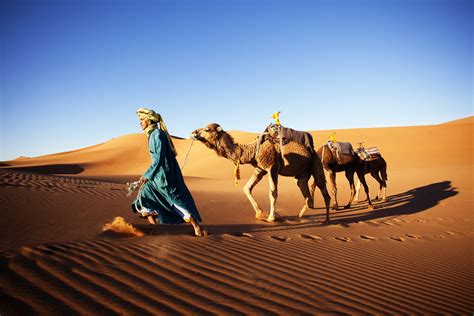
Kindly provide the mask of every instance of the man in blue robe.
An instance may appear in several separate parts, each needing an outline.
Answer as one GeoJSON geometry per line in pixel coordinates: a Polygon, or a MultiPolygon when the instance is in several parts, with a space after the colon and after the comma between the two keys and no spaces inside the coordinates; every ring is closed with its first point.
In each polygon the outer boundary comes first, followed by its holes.
{"type": "Polygon", "coordinates": [[[141,216],[147,217],[151,224],[178,224],[186,222],[192,224],[196,236],[203,236],[204,232],[199,224],[201,218],[190,192],[185,184],[179,165],[175,157],[177,153],[163,120],[159,114],[152,110],[144,108],[140,108],[137,112],[142,129],[148,137],[148,143],[152,161],[151,165],[140,179],[142,186],[137,198],[132,205],[132,210],[140,212],[141,216]]]}

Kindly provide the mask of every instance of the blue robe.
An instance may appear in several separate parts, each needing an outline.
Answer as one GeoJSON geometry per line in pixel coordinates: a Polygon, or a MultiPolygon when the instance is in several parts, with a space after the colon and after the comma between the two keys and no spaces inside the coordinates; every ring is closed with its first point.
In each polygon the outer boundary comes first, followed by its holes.
{"type": "Polygon", "coordinates": [[[158,212],[157,221],[161,224],[175,224],[184,223],[184,220],[173,205],[177,205],[182,208],[186,209],[198,222],[202,220],[190,192],[185,184],[180,168],[175,156],[172,151],[166,134],[157,127],[148,137],[149,147],[152,163],[144,175],[147,180],[141,192],[141,200],[144,207],[158,212]]]}

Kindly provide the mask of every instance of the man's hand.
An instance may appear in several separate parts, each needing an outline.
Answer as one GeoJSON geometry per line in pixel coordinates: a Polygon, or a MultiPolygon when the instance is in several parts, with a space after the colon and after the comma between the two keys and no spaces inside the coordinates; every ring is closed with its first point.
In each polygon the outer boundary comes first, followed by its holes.
{"type": "Polygon", "coordinates": [[[140,183],[146,183],[148,180],[143,176],[141,176],[140,180],[139,178],[140,183]]]}

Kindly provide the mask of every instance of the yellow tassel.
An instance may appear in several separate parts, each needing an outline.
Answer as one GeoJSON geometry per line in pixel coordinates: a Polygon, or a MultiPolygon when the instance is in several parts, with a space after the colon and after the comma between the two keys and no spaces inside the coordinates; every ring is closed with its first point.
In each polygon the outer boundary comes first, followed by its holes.
{"type": "Polygon", "coordinates": [[[279,114],[280,116],[280,111],[279,111],[277,112],[276,112],[272,114],[272,118],[275,119],[275,123],[276,125],[280,125],[279,114]]]}
{"type": "Polygon", "coordinates": [[[331,142],[336,143],[335,133],[333,133],[335,132],[331,133],[329,137],[330,141],[333,141],[331,142]]]}

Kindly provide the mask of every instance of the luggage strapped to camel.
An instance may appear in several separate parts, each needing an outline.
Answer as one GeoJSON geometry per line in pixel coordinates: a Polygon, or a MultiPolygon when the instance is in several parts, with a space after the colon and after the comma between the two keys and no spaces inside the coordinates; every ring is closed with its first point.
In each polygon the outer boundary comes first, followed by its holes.
{"type": "Polygon", "coordinates": [[[361,159],[365,161],[372,161],[380,158],[381,156],[381,154],[378,148],[376,147],[365,148],[362,144],[364,143],[359,143],[359,147],[356,151],[356,152],[361,159]]]}

